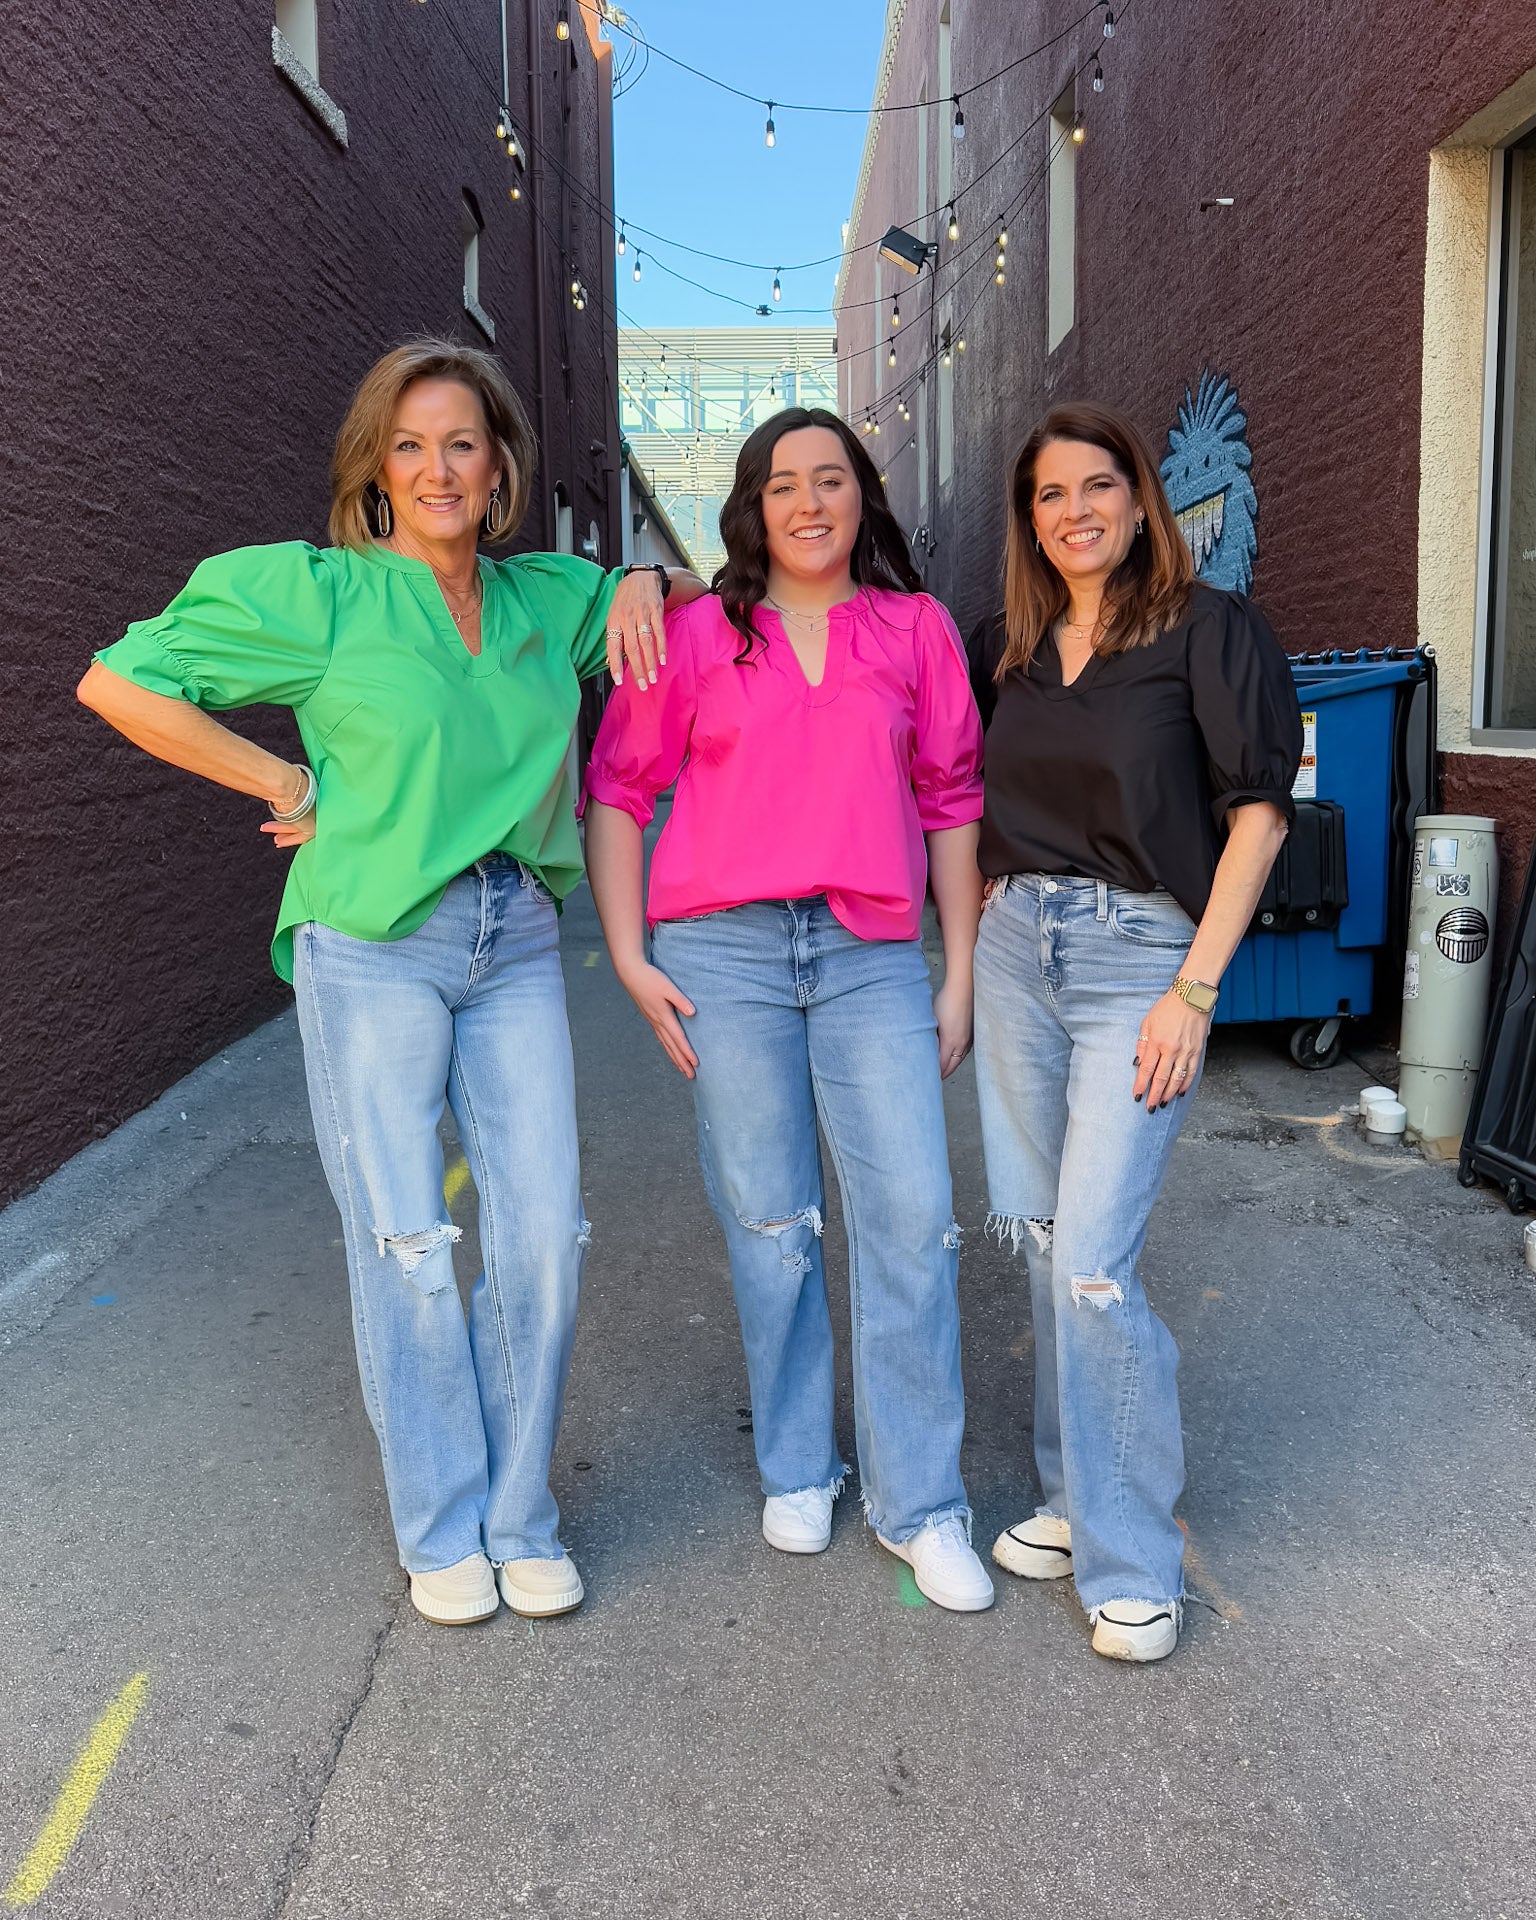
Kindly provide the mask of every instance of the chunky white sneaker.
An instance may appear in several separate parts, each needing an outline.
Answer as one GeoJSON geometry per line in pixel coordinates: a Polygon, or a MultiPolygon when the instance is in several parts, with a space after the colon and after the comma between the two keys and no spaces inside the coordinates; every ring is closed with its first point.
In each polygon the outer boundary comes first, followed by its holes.
{"type": "Polygon", "coordinates": [[[808,1554],[821,1552],[829,1545],[834,1494],[828,1487],[813,1487],[765,1498],[762,1522],[763,1537],[770,1545],[782,1552],[808,1554]]]}
{"type": "Polygon", "coordinates": [[[1177,1645],[1181,1608],[1177,1602],[1153,1603],[1128,1599],[1110,1601],[1096,1611],[1092,1650],[1108,1658],[1132,1662],[1153,1662],[1167,1657],[1177,1645]]]}
{"type": "Polygon", "coordinates": [[[907,1540],[898,1544],[876,1535],[883,1548],[910,1564],[919,1591],[936,1604],[954,1611],[980,1611],[992,1606],[995,1597],[992,1582],[969,1542],[964,1522],[952,1513],[932,1518],[907,1540]]]}
{"type": "Polygon", "coordinates": [[[463,1625],[481,1621],[494,1615],[498,1609],[496,1582],[491,1564],[483,1553],[475,1553],[446,1569],[410,1575],[410,1594],[413,1605],[426,1618],[440,1624],[463,1625]]]}
{"type": "Polygon", "coordinates": [[[1073,1569],[1069,1522],[1052,1515],[1036,1515],[999,1534],[992,1548],[992,1560],[1009,1572],[1028,1579],[1051,1580],[1069,1576],[1073,1569]]]}
{"type": "Polygon", "coordinates": [[[523,1616],[540,1617],[564,1613],[579,1607],[584,1597],[584,1587],[579,1575],[568,1555],[563,1553],[557,1558],[522,1559],[503,1563],[498,1567],[496,1576],[502,1599],[511,1610],[523,1616]]]}

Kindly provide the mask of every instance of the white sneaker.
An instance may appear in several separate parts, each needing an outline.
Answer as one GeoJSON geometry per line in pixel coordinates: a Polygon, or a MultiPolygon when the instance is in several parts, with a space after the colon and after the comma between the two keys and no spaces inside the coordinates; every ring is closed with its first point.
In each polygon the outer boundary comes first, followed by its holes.
{"type": "Polygon", "coordinates": [[[1110,1601],[1096,1611],[1092,1650],[1108,1658],[1132,1662],[1153,1662],[1167,1657],[1177,1645],[1181,1608],[1177,1601],[1159,1604],[1127,1599],[1110,1601]]]}
{"type": "Polygon", "coordinates": [[[491,1564],[483,1553],[475,1553],[446,1569],[410,1575],[410,1597],[418,1613],[438,1624],[459,1625],[471,1624],[491,1617],[498,1609],[496,1582],[491,1564]]]}
{"type": "Polygon", "coordinates": [[[522,1616],[542,1617],[564,1613],[579,1607],[584,1597],[583,1583],[569,1556],[563,1553],[557,1558],[534,1558],[505,1562],[498,1567],[496,1577],[502,1598],[510,1609],[522,1616]]]}
{"type": "Polygon", "coordinates": [[[1000,1533],[992,1548],[992,1559],[1009,1572],[1028,1579],[1051,1580],[1069,1576],[1073,1569],[1069,1522],[1056,1516],[1038,1514],[1000,1533]]]}
{"type": "Polygon", "coordinates": [[[877,1535],[880,1545],[911,1565],[918,1590],[934,1603],[954,1611],[980,1611],[992,1606],[995,1597],[992,1583],[969,1541],[964,1521],[952,1513],[931,1518],[912,1537],[898,1544],[877,1535]]]}
{"type": "Polygon", "coordinates": [[[768,1543],[781,1552],[807,1554],[822,1552],[829,1545],[834,1494],[828,1487],[812,1487],[786,1494],[766,1497],[762,1519],[762,1533],[768,1543]]]}

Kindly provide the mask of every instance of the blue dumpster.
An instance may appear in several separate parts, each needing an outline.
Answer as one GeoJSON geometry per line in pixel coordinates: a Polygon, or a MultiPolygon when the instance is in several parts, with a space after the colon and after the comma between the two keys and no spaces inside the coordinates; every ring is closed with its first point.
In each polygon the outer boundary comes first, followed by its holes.
{"type": "Polygon", "coordinates": [[[1226,972],[1215,1017],[1217,1022],[1295,1021],[1291,1057],[1307,1069],[1332,1065],[1342,1046],[1343,1021],[1372,1012],[1379,954],[1394,941],[1401,945],[1412,822],[1434,796],[1433,650],[1353,654],[1302,655],[1291,661],[1306,733],[1303,760],[1294,790],[1299,816],[1259,911],[1226,972]]]}

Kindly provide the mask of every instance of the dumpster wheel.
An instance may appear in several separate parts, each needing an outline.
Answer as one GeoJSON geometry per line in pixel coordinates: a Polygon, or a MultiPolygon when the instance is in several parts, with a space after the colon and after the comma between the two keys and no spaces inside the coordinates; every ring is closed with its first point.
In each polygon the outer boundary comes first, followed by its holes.
{"type": "Polygon", "coordinates": [[[1320,1071],[1334,1066],[1342,1053],[1342,1020],[1338,1015],[1328,1019],[1303,1022],[1292,1030],[1289,1041],[1289,1050],[1293,1062],[1305,1071],[1320,1071]]]}

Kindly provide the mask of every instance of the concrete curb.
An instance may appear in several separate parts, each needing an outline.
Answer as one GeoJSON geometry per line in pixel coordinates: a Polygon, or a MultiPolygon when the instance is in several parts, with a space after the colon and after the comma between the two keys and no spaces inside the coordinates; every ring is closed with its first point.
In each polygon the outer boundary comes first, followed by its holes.
{"type": "Polygon", "coordinates": [[[0,1212],[0,1351],[39,1328],[69,1292],[91,1276],[116,1249],[243,1146],[256,1142],[287,1143],[312,1141],[296,1018],[291,1009],[203,1064],[105,1138],[89,1145],[31,1192],[0,1212]]]}

